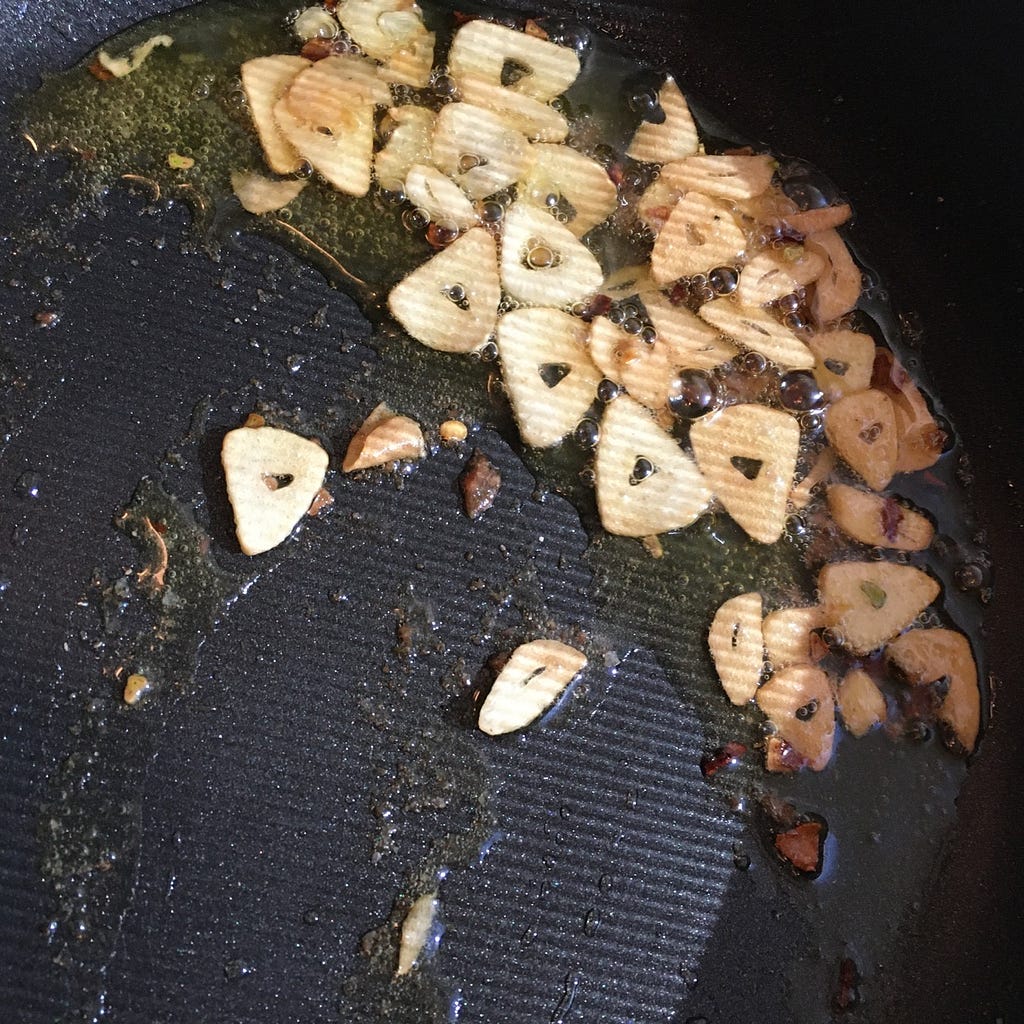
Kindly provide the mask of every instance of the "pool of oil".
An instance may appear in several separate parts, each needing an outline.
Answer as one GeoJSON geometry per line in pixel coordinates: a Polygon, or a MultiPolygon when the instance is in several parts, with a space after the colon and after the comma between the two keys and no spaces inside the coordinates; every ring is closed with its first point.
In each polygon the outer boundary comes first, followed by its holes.
{"type": "MultiPolygon", "coordinates": [[[[704,753],[729,740],[743,740],[753,751],[740,767],[707,783],[723,815],[719,831],[743,849],[736,860],[759,868],[719,887],[750,884],[809,936],[818,958],[794,957],[787,998],[793,1020],[818,1020],[841,956],[852,955],[867,976],[898,947],[900,930],[928,882],[954,818],[954,802],[965,768],[931,735],[914,742],[877,733],[865,741],[842,740],[832,767],[820,777],[767,778],[755,764],[759,723],[723,702],[705,645],[707,624],[720,601],[741,590],[759,589],[785,603],[813,600],[813,536],[796,520],[776,546],[754,544],[723,515],[707,514],[691,529],[663,538],[663,558],[653,558],[635,542],[601,533],[587,476],[588,453],[570,440],[549,454],[523,450],[491,363],[424,350],[380,319],[380,296],[431,251],[423,236],[407,229],[400,208],[375,195],[351,200],[314,181],[284,215],[254,220],[240,210],[230,191],[230,171],[262,165],[238,81],[238,65],[252,56],[297,49],[286,22],[294,4],[273,2],[254,7],[215,1],[138,25],[106,45],[119,54],[159,31],[176,40],[123,81],[102,81],[89,72],[94,56],[48,81],[22,107],[23,127],[33,149],[73,154],[67,174],[82,208],[99,208],[107,191],[123,183],[155,205],[186,202],[195,215],[195,238],[223,261],[241,232],[266,234],[316,263],[333,283],[348,291],[375,325],[372,343],[378,359],[368,377],[375,394],[428,424],[456,414],[490,432],[534,474],[536,500],[571,500],[591,540],[574,561],[588,582],[581,595],[593,659],[608,666],[636,651],[649,652],[693,722],[681,740],[682,755],[694,767],[704,753]],[[826,870],[814,884],[793,882],[760,844],[752,810],[766,789],[828,818],[831,834],[826,870]],[[170,166],[172,153],[195,161],[187,170],[170,166]]],[[[445,752],[438,792],[417,783],[424,807],[442,808],[426,829],[423,855],[410,861],[389,922],[366,921],[366,966],[343,985],[343,998],[356,1008],[374,1007],[382,1020],[441,1020],[458,1006],[458,979],[436,983],[429,970],[402,989],[389,984],[397,924],[409,902],[455,867],[464,868],[504,822],[495,818],[487,763],[454,716],[432,724],[396,712],[385,722],[371,701],[364,724],[398,736],[407,746],[397,760],[382,762],[375,813],[385,823],[412,799],[402,787],[429,776],[426,766],[445,752]],[[445,790],[460,787],[476,806],[449,811],[445,790]]],[[[101,865],[138,856],[140,822],[125,752],[106,740],[105,770],[125,763],[121,797],[102,806],[81,796],[75,781],[104,767],[73,749],[43,813],[45,859],[58,907],[52,928],[73,937],[76,928],[101,937],[132,902],[124,876],[101,865]],[[87,838],[96,821],[110,819],[108,850],[95,850],[87,838]],[[71,848],[85,850],[81,864],[65,855],[71,848]],[[46,836],[47,820],[61,824],[46,836]]],[[[125,624],[116,579],[98,587],[100,613],[126,639],[112,663],[130,663],[186,693],[197,647],[247,580],[225,576],[167,495],[144,483],[126,521],[144,541],[157,520],[191,545],[177,572],[189,620],[180,628],[161,610],[144,623],[125,624]]],[[[970,484],[968,460],[955,440],[929,476],[900,480],[900,491],[931,514],[939,526],[939,544],[913,559],[941,579],[946,600],[938,617],[978,639],[987,582],[986,552],[967,500],[970,484]]],[[[611,149],[621,148],[637,118],[625,100],[648,73],[614,43],[580,25],[552,22],[548,29],[580,45],[585,71],[565,100],[569,117],[592,127],[611,149]]],[[[877,275],[871,270],[859,321],[922,375],[877,275]]],[[[259,411],[332,440],[345,434],[336,416],[278,411],[273,396],[264,396],[259,411]]],[[[506,598],[526,622],[549,622],[544,590],[517,581],[506,598]]],[[[593,686],[558,716],[550,729],[586,729],[587,707],[602,704],[608,682],[593,686]]],[[[583,1003],[587,981],[571,972],[551,1019],[568,1019],[583,1003]]],[[[695,104],[710,148],[745,141],[695,104]]],[[[92,959],[74,942],[62,946],[87,985],[91,964],[107,963],[110,950],[92,959]]],[[[680,1019],[700,1013],[711,982],[687,986],[680,1019]]],[[[684,957],[683,974],[713,978],[697,941],[684,957]]],[[[597,231],[590,242],[610,261],[623,240],[597,231]]],[[[825,195],[837,193],[831,183],[798,164],[795,174],[825,195]]],[[[427,17],[443,36],[453,23],[443,8],[429,6],[427,17]]],[[[214,556],[226,530],[215,522],[210,525],[214,556]]],[[[152,563],[153,550],[142,548],[139,571],[152,563]]],[[[207,469],[207,483],[216,488],[216,469],[207,469]]],[[[144,746],[159,749],[158,729],[144,746]]],[[[367,380],[347,385],[365,394],[367,380]]],[[[80,730],[95,730],[87,713],[80,730]]],[[[379,853],[390,850],[384,829],[379,853]]]]}

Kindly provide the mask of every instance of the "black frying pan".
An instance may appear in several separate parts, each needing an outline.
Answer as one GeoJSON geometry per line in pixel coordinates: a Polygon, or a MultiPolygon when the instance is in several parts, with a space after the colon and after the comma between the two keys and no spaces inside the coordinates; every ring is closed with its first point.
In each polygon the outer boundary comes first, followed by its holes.
{"type": "MultiPolygon", "coordinates": [[[[807,888],[777,873],[750,830],[698,776],[707,725],[642,645],[561,727],[485,754],[458,730],[429,735],[433,722],[456,723],[461,684],[543,604],[587,630],[596,624],[575,513],[559,500],[532,502],[533,480],[494,431],[478,441],[502,467],[506,491],[485,531],[466,523],[449,488],[460,461],[443,454],[407,484],[344,489],[327,528],[305,530],[299,544],[237,602],[198,654],[198,672],[152,712],[128,722],[100,672],[124,622],[113,582],[138,556],[109,522],[148,474],[197,507],[235,590],[253,571],[234,550],[216,470],[218,438],[261,398],[287,410],[314,409],[320,431],[340,444],[375,392],[365,325],[342,294],[272,244],[248,238],[215,262],[179,253],[186,217],[179,208],[150,213],[141,197],[113,194],[107,216],[70,224],[56,242],[31,238],[35,223],[52,235],[68,197],[11,138],[3,150],[9,177],[0,500],[4,678],[2,1008],[11,1020],[211,1021],[372,1019],[382,995],[358,950],[362,934],[391,915],[441,834],[451,842],[435,859],[458,865],[443,886],[447,935],[437,966],[438,993],[425,986],[407,1019],[428,1019],[422,1005],[436,998],[463,1020],[827,1021],[843,957],[858,962],[865,1001],[849,1020],[1015,1020],[1021,1000],[1017,966],[1021,703],[1014,691],[1014,614],[1021,607],[1019,353],[1020,216],[1014,209],[1020,104],[1013,81],[1016,17],[1008,7],[972,21],[942,23],[931,11],[786,11],[743,5],[721,12],[650,4],[640,11],[600,5],[586,16],[629,37],[651,63],[668,66],[748,135],[811,160],[841,184],[859,209],[855,238],[882,270],[898,307],[924,327],[923,358],[971,455],[976,504],[992,550],[997,591],[986,617],[998,708],[952,819],[910,836],[891,829],[881,859],[837,857],[837,876],[807,888]],[[392,624],[411,626],[414,655],[398,651],[392,624]]],[[[113,3],[68,16],[49,3],[4,10],[8,96],[152,9],[113,3]]],[[[892,808],[948,805],[925,774],[914,790],[886,791],[868,764],[862,776],[892,808]]],[[[206,629],[185,619],[174,656],[187,664],[206,629]]]]}

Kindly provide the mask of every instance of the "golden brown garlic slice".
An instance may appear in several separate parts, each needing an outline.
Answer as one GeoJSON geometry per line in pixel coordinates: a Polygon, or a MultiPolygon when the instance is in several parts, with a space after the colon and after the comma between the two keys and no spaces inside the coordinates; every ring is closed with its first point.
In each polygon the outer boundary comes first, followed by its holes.
{"type": "Polygon", "coordinates": [[[234,515],[237,539],[244,554],[254,555],[267,551],[284,541],[303,518],[322,486],[328,464],[328,455],[318,443],[288,431],[266,426],[238,428],[227,433],[222,443],[221,458],[229,501],[234,515]]]}
{"type": "Polygon", "coordinates": [[[658,104],[664,115],[664,120],[660,123],[642,120],[629,145],[627,156],[635,160],[649,163],[664,164],[691,156],[698,152],[699,140],[695,122],[683,95],[673,78],[668,76],[658,93],[658,104]]]}
{"type": "Polygon", "coordinates": [[[606,219],[617,207],[617,189],[602,166],[579,152],[565,145],[544,143],[530,145],[532,157],[527,174],[519,189],[519,195],[542,207],[554,206],[571,232],[577,237],[582,237],[592,228],[606,219]]]}
{"type": "Polygon", "coordinates": [[[826,262],[826,268],[816,281],[811,306],[812,315],[819,324],[830,323],[854,309],[860,297],[862,286],[862,275],[860,269],[853,260],[844,241],[834,228],[807,236],[805,243],[807,248],[818,253],[826,262]]]}
{"type": "Polygon", "coordinates": [[[894,641],[886,648],[886,657],[910,685],[926,685],[944,679],[948,681],[948,687],[937,714],[950,730],[958,745],[970,754],[977,742],[980,721],[981,699],[976,663],[968,639],[958,632],[947,629],[914,629],[894,641]]]}
{"type": "Polygon", "coordinates": [[[282,208],[295,199],[308,183],[307,179],[271,179],[251,171],[232,171],[230,178],[233,191],[243,208],[249,212],[258,215],[275,211],[282,208]]]}
{"type": "Polygon", "coordinates": [[[762,625],[762,598],[758,592],[739,594],[727,600],[717,610],[710,628],[708,642],[717,673],[728,698],[735,705],[745,704],[754,697],[760,684],[764,668],[764,643],[762,625]]]}
{"type": "Polygon", "coordinates": [[[793,293],[814,281],[825,270],[825,261],[820,255],[799,245],[790,245],[781,250],[767,250],[759,253],[749,260],[740,272],[736,294],[739,304],[747,306],[762,306],[793,293]]]}
{"type": "Polygon", "coordinates": [[[338,19],[351,37],[365,53],[376,60],[385,61],[397,52],[412,45],[415,40],[427,33],[419,7],[411,0],[341,0],[336,11],[338,19]]]}
{"type": "Polygon", "coordinates": [[[484,228],[472,228],[411,273],[391,290],[388,301],[390,312],[411,336],[429,347],[448,352],[470,352],[484,344],[494,329],[501,295],[495,241],[484,228]]]}
{"type": "Polygon", "coordinates": [[[516,648],[496,679],[480,710],[478,721],[479,728],[489,735],[502,735],[525,727],[534,721],[554,703],[586,665],[586,656],[581,652],[557,640],[541,639],[524,644],[516,648]]]}
{"type": "Polygon", "coordinates": [[[896,470],[898,451],[898,439],[893,405],[887,395],[875,389],[844,396],[829,406],[825,418],[825,434],[838,454],[873,490],[880,491],[887,486],[896,470]]]}
{"type": "Polygon", "coordinates": [[[300,167],[303,158],[283,134],[274,116],[274,109],[298,74],[311,66],[311,62],[297,55],[278,54],[252,59],[242,64],[240,71],[242,83],[248,106],[268,167],[277,174],[291,174],[300,167]]]}
{"type": "Polygon", "coordinates": [[[823,609],[819,606],[780,608],[765,616],[762,627],[766,657],[775,670],[794,664],[811,664],[820,661],[827,649],[814,632],[826,625],[823,609]]]}
{"type": "Polygon", "coordinates": [[[847,673],[839,685],[837,693],[838,706],[843,725],[855,737],[862,737],[877,725],[885,721],[887,714],[887,707],[884,695],[869,674],[861,668],[854,668],[847,673]]]}
{"type": "Polygon", "coordinates": [[[430,163],[431,149],[435,118],[434,112],[424,107],[412,105],[405,105],[389,109],[385,124],[390,127],[390,133],[383,148],[375,154],[374,170],[378,183],[384,188],[394,192],[400,191],[409,171],[414,165],[430,163]]]}
{"type": "Polygon", "coordinates": [[[754,539],[763,543],[773,543],[781,537],[786,521],[788,496],[792,487],[801,433],[796,420],[788,412],[759,405],[745,404],[726,407],[696,420],[691,426],[690,439],[701,472],[732,518],[754,539]]]}
{"type": "Polygon", "coordinates": [[[678,200],[657,236],[651,255],[651,273],[658,285],[665,285],[687,275],[706,272],[718,266],[734,264],[747,245],[746,235],[737,220],[724,204],[697,191],[691,191],[678,200]]]}
{"type": "Polygon", "coordinates": [[[817,667],[805,665],[792,665],[777,672],[757,690],[756,701],[759,707],[777,729],[777,736],[794,750],[814,772],[824,770],[831,757],[834,743],[835,723],[835,705],[831,683],[826,673],[817,667]]]}
{"type": "Polygon", "coordinates": [[[818,585],[827,625],[838,634],[837,638],[852,653],[864,655],[880,647],[912,624],[916,618],[939,594],[939,584],[929,575],[916,567],[884,562],[850,561],[825,565],[819,575],[818,585]]]}
{"type": "Polygon", "coordinates": [[[894,497],[880,495],[844,484],[833,484],[828,488],[827,495],[829,510],[840,529],[853,539],[872,546],[910,551],[924,550],[930,545],[935,533],[934,525],[926,516],[906,506],[894,497]]]}
{"type": "Polygon", "coordinates": [[[603,281],[603,274],[597,259],[570,231],[547,212],[522,201],[516,201],[504,216],[500,262],[501,282],[506,292],[517,301],[531,305],[555,307],[566,307],[585,301],[598,291],[603,281]]]}
{"type": "Polygon", "coordinates": [[[405,181],[405,192],[408,199],[414,206],[426,212],[431,221],[464,230],[478,223],[477,212],[467,195],[454,181],[435,167],[416,163],[408,171],[405,181]]]}
{"type": "Polygon", "coordinates": [[[786,369],[811,369],[814,364],[814,357],[804,341],[797,335],[778,321],[769,311],[754,307],[743,307],[729,299],[721,299],[703,304],[698,311],[700,317],[747,350],[758,352],[786,369]]]}
{"type": "Polygon", "coordinates": [[[695,190],[705,194],[731,200],[749,199],[759,195],[767,190],[776,167],[776,161],[769,155],[697,155],[663,165],[661,177],[671,187],[681,192],[695,190]]]}
{"type": "Polygon", "coordinates": [[[875,354],[875,342],[871,335],[844,329],[816,333],[806,340],[815,358],[814,375],[821,389],[831,401],[847,395],[867,390],[871,385],[875,354]]]}
{"type": "Polygon", "coordinates": [[[628,536],[645,537],[690,525],[707,507],[711,499],[711,492],[693,459],[681,449],[676,440],[656,423],[645,408],[627,396],[621,395],[605,408],[595,460],[595,482],[598,508],[602,524],[608,532],[628,536]]]}
{"type": "Polygon", "coordinates": [[[411,460],[423,458],[426,453],[425,441],[419,424],[411,418],[394,413],[386,403],[380,403],[371,412],[350,441],[342,466],[345,473],[382,465],[399,460],[411,460]]]}
{"type": "Polygon", "coordinates": [[[601,374],[588,354],[586,343],[589,327],[579,319],[561,310],[543,307],[514,309],[498,319],[496,338],[502,369],[502,377],[509,396],[523,442],[534,447],[547,447],[556,444],[572,431],[594,401],[601,374]]]}

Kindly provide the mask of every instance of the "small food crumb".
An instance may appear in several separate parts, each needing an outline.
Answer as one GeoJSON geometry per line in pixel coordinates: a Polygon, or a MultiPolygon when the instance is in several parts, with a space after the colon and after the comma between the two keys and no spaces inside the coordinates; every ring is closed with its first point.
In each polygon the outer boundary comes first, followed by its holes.
{"type": "Polygon", "coordinates": [[[135,705],[144,695],[150,689],[150,681],[145,675],[137,673],[132,673],[127,679],[124,687],[123,698],[125,702],[130,705],[135,705]]]}
{"type": "Polygon", "coordinates": [[[420,896],[411,906],[402,923],[400,945],[396,972],[396,976],[408,974],[417,964],[433,927],[438,908],[437,892],[431,892],[420,896]]]}
{"type": "Polygon", "coordinates": [[[480,449],[475,449],[460,479],[465,511],[470,518],[475,520],[493,505],[501,487],[501,474],[480,449]]]}
{"type": "Polygon", "coordinates": [[[243,424],[243,427],[255,429],[265,426],[265,420],[263,416],[257,413],[250,413],[246,418],[243,424]]]}
{"type": "Polygon", "coordinates": [[[655,534],[642,538],[642,544],[646,552],[653,558],[659,559],[664,556],[664,549],[658,536],[655,534]]]}
{"type": "Polygon", "coordinates": [[[454,419],[450,419],[443,422],[439,428],[439,434],[443,443],[447,445],[454,445],[465,441],[468,435],[468,429],[465,423],[459,420],[454,419]]]}
{"type": "Polygon", "coordinates": [[[774,843],[777,854],[796,871],[803,875],[816,876],[820,873],[823,862],[824,841],[826,832],[823,821],[812,819],[800,823],[789,830],[775,834],[774,843]]]}
{"type": "Polygon", "coordinates": [[[315,496],[306,514],[311,517],[317,517],[322,512],[330,508],[334,503],[334,498],[326,488],[321,487],[315,496]]]}
{"type": "Polygon", "coordinates": [[[188,170],[195,166],[195,159],[191,157],[180,154],[174,151],[168,152],[167,160],[168,164],[172,169],[179,170],[188,170]]]}

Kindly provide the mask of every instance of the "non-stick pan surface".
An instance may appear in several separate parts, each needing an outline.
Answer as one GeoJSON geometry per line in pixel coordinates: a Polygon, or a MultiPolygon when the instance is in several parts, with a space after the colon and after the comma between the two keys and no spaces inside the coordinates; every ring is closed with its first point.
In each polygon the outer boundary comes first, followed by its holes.
{"type": "MultiPolygon", "coordinates": [[[[3,338],[0,347],[0,646],[3,726],[0,730],[0,1016],[8,1021],[283,1022],[428,1018],[397,1006],[386,1012],[359,949],[363,934],[388,919],[421,870],[448,862],[437,997],[459,1021],[816,1022],[831,1019],[841,959],[857,962],[864,1000],[846,1019],[891,1022],[1024,1020],[1019,970],[1022,710],[1017,651],[1021,607],[1021,280],[1019,18],[1011,6],[944,18],[928,7],[646,4],[575,11],[625,38],[652,64],[668,66],[747,135],[809,160],[842,185],[859,211],[855,238],[881,269],[897,307],[924,335],[920,354],[970,452],[973,496],[993,556],[994,596],[986,614],[988,667],[995,678],[996,711],[952,819],[939,775],[898,791],[885,783],[871,745],[849,763],[849,790],[869,791],[886,825],[876,857],[836,851],[834,874],[811,885],[783,877],[747,825],[700,776],[704,720],[642,642],[658,618],[638,609],[637,646],[561,723],[522,742],[483,748],[455,726],[463,683],[539,608],[586,633],[601,629],[581,555],[587,540],[567,502],[534,499],[535,481],[495,430],[477,439],[504,474],[502,496],[483,527],[463,517],[452,487],[462,457],[444,451],[403,484],[337,485],[337,508],[260,575],[236,549],[215,462],[220,436],[261,399],[297,413],[313,410],[338,440],[375,402],[370,330],[349,301],[314,271],[271,244],[247,236],[214,260],[181,252],[188,214],[115,192],[103,217],[65,218],[71,199],[10,131],[3,137],[3,338]],[[147,476],[193,505],[238,596],[215,630],[183,631],[175,655],[198,669],[157,706],[129,720],[100,671],[121,623],[113,582],[139,560],[112,520],[147,476]],[[934,828],[899,827],[934,806],[934,828]]],[[[80,57],[109,34],[170,4],[96,3],[85,9],[44,2],[2,8],[6,100],[80,57]]]]}

